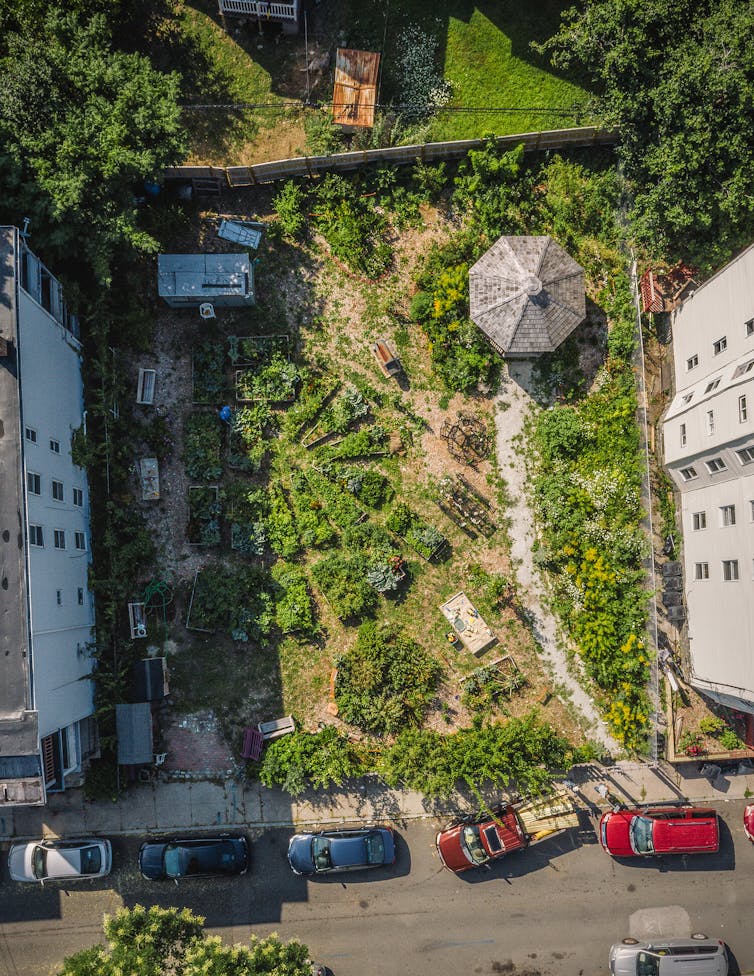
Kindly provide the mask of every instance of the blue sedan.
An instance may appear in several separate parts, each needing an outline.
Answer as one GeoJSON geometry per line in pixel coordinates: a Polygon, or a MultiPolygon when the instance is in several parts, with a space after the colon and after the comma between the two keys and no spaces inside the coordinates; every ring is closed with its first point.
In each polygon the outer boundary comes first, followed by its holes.
{"type": "Polygon", "coordinates": [[[397,858],[393,831],[389,828],[376,827],[347,830],[336,830],[297,834],[290,839],[288,850],[288,861],[294,873],[306,876],[370,868],[393,864],[397,858]]]}
{"type": "Polygon", "coordinates": [[[228,876],[244,874],[249,866],[249,849],[245,836],[224,836],[176,839],[169,842],[149,842],[142,845],[138,857],[140,870],[143,876],[150,880],[172,879],[176,881],[183,878],[228,876]]]}

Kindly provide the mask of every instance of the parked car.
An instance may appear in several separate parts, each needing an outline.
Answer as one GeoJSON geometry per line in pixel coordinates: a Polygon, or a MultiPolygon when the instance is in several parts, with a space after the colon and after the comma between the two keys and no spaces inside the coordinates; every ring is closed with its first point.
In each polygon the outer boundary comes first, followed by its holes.
{"type": "Polygon", "coordinates": [[[527,846],[529,839],[514,807],[510,804],[498,809],[493,817],[476,820],[467,818],[452,823],[436,834],[436,846],[443,865],[454,872],[459,873],[488,863],[527,846]]]}
{"type": "Polygon", "coordinates": [[[719,825],[716,810],[689,806],[659,806],[642,809],[626,809],[605,813],[600,820],[599,837],[602,847],[607,853],[617,857],[649,856],[690,853],[713,853],[719,850],[719,825]]]}
{"type": "Polygon", "coordinates": [[[297,834],[290,839],[288,849],[288,861],[293,871],[300,875],[312,875],[379,867],[395,863],[396,856],[395,840],[392,829],[383,827],[349,829],[297,834]]]}
{"type": "Polygon", "coordinates": [[[49,880],[71,881],[103,877],[110,873],[112,865],[112,850],[110,840],[93,838],[67,841],[60,840],[52,841],[42,840],[35,842],[12,844],[8,856],[8,866],[11,879],[20,882],[43,883],[49,880]]]}
{"type": "Polygon", "coordinates": [[[745,807],[743,818],[744,824],[744,828],[746,835],[750,841],[754,842],[754,804],[750,804],[745,807]]]}
{"type": "Polygon", "coordinates": [[[138,858],[140,871],[144,877],[150,880],[172,879],[176,881],[183,878],[241,875],[247,871],[249,864],[249,847],[245,836],[222,835],[213,837],[175,839],[167,842],[146,842],[140,848],[138,858]]]}
{"type": "Polygon", "coordinates": [[[627,938],[611,947],[609,957],[610,972],[615,976],[683,976],[687,974],[697,976],[728,976],[728,961],[724,943],[716,939],[709,939],[700,933],[687,938],[658,938],[648,942],[627,938]]]}

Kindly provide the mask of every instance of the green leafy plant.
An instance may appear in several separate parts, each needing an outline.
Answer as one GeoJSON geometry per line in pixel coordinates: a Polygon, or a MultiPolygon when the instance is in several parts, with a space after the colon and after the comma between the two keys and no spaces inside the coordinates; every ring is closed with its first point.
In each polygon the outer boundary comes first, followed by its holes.
{"type": "Polygon", "coordinates": [[[313,610],[306,577],[302,570],[293,564],[279,561],[272,567],[271,575],[275,585],[275,619],[278,627],[285,634],[293,633],[310,636],[316,630],[313,610]]]}
{"type": "Polygon", "coordinates": [[[193,401],[199,404],[215,404],[222,400],[226,391],[225,360],[224,347],[221,342],[208,340],[194,347],[192,355],[192,367],[193,401]]]}
{"type": "Polygon", "coordinates": [[[375,610],[377,605],[377,595],[366,579],[366,566],[362,555],[348,556],[338,552],[326,557],[315,565],[312,570],[312,577],[323,592],[334,612],[346,623],[371,615],[375,610]]]}
{"type": "Polygon", "coordinates": [[[269,544],[273,552],[285,559],[289,559],[300,551],[301,544],[295,520],[293,514],[281,486],[272,486],[269,495],[269,509],[266,521],[266,528],[269,544]]]}
{"type": "Polygon", "coordinates": [[[356,745],[331,725],[317,733],[298,731],[270,742],[265,749],[259,768],[259,778],[264,785],[270,788],[278,786],[293,796],[298,796],[308,787],[326,789],[341,785],[347,780],[365,772],[364,760],[356,745]]]}
{"type": "Polygon", "coordinates": [[[218,418],[213,414],[193,411],[186,419],[184,426],[184,448],[183,459],[187,474],[192,480],[203,482],[213,482],[218,480],[222,474],[222,464],[220,458],[220,428],[218,418]]]}
{"type": "Polygon", "coordinates": [[[305,206],[306,196],[300,184],[291,180],[284,181],[273,199],[273,208],[277,216],[277,222],[283,237],[293,240],[300,239],[303,235],[306,225],[305,206]]]}
{"type": "Polygon", "coordinates": [[[387,527],[398,535],[402,536],[411,547],[428,561],[439,557],[447,545],[447,541],[440,531],[433,526],[423,521],[420,516],[404,503],[398,503],[391,511],[386,522],[387,527]]]}
{"type": "Polygon", "coordinates": [[[190,487],[189,492],[189,517],[187,533],[188,539],[191,544],[205,546],[212,546],[220,543],[220,523],[221,505],[216,487],[190,487]]]}
{"type": "Polygon", "coordinates": [[[239,402],[259,400],[274,402],[290,401],[294,399],[298,375],[298,368],[281,354],[275,353],[267,364],[261,367],[238,370],[236,376],[236,397],[239,402]]]}

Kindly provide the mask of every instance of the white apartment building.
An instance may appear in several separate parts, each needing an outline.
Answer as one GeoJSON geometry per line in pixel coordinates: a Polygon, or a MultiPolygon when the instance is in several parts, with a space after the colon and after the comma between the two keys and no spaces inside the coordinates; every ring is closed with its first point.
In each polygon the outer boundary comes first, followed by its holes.
{"type": "Polygon", "coordinates": [[[96,750],[90,647],[95,622],[93,600],[88,587],[90,557],[89,500],[86,473],[72,460],[72,435],[84,420],[80,346],[75,318],[68,313],[59,283],[29,249],[22,234],[14,227],[0,227],[0,506],[0,621],[0,804],[45,803],[46,794],[79,782],[82,762],[96,750]]]}
{"type": "Polygon", "coordinates": [[[754,714],[754,244],[701,286],[678,308],[673,320],[675,395],[663,419],[664,465],[680,491],[686,601],[692,685],[724,704],[754,714]]]}

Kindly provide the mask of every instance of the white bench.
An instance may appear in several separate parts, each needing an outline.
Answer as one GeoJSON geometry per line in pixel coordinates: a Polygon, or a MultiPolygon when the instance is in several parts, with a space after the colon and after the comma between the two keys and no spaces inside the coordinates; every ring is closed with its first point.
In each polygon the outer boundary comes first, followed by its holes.
{"type": "Polygon", "coordinates": [[[258,730],[265,742],[295,731],[295,723],[292,716],[287,716],[272,721],[264,722],[258,724],[258,730]]]}

